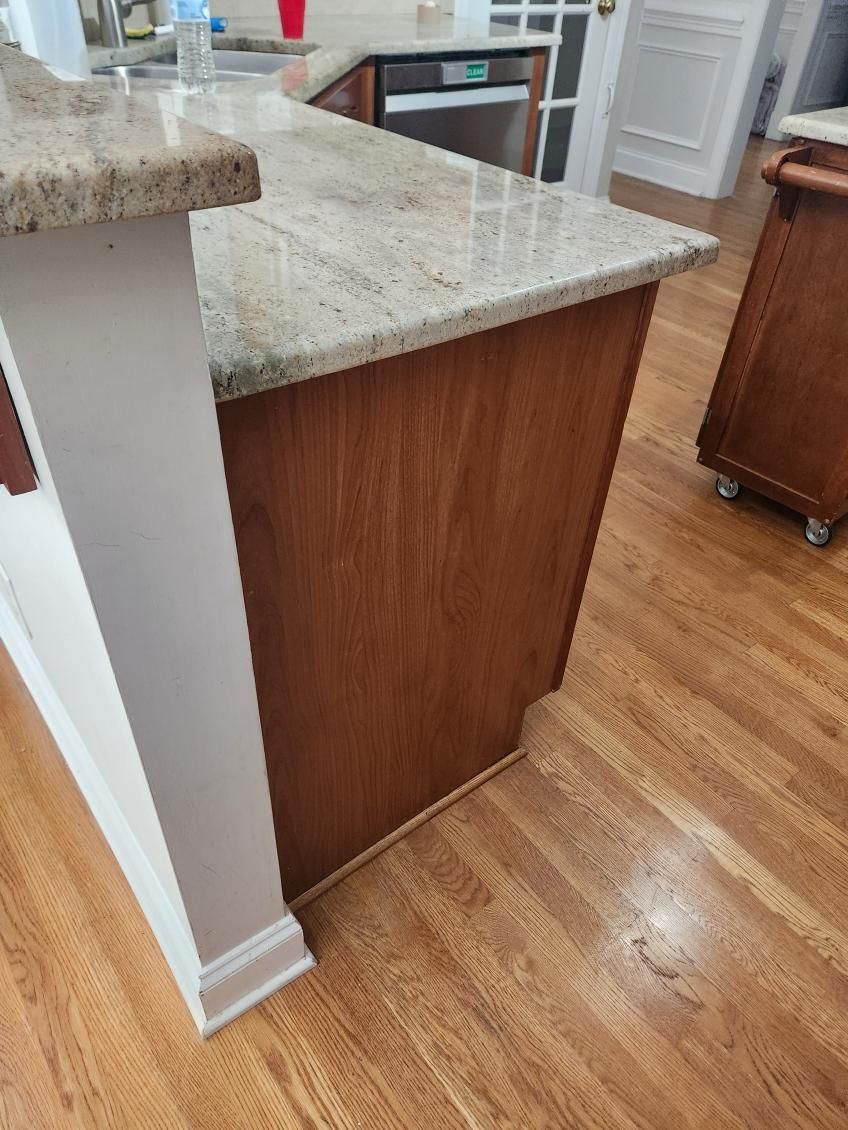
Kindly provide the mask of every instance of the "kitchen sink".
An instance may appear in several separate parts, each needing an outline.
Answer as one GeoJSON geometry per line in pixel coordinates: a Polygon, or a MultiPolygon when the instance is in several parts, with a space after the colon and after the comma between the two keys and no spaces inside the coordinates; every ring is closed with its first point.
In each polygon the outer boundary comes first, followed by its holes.
{"type": "MultiPolygon", "coordinates": [[[[212,53],[218,73],[228,73],[236,78],[241,75],[252,77],[271,74],[303,58],[303,55],[268,52],[239,51],[213,48],[212,53]]],[[[159,57],[158,61],[167,65],[176,65],[177,59],[176,51],[159,57]]]]}
{"type": "MultiPolygon", "coordinates": [[[[267,76],[302,59],[302,55],[281,53],[240,51],[213,49],[212,53],[216,67],[216,81],[221,82],[234,82],[267,76]]],[[[156,58],[135,64],[110,66],[93,69],[93,74],[121,80],[127,89],[138,80],[155,80],[162,84],[178,81],[177,52],[170,52],[156,58]]]]}

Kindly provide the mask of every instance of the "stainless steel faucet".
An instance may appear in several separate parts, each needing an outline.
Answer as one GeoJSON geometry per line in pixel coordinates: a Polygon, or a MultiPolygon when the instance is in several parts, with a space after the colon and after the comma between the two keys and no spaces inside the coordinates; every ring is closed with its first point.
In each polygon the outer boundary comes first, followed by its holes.
{"type": "Polygon", "coordinates": [[[98,0],[98,16],[100,27],[102,44],[107,47],[126,47],[128,43],[123,21],[131,14],[132,8],[138,4],[147,2],[147,0],[98,0]]]}

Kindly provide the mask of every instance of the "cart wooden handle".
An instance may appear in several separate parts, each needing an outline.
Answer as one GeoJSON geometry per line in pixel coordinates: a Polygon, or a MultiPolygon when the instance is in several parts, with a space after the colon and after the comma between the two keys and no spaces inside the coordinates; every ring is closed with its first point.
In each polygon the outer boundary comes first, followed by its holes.
{"type": "Polygon", "coordinates": [[[789,186],[794,188],[818,191],[841,197],[848,197],[848,174],[827,168],[802,164],[792,160],[786,160],[779,165],[774,174],[774,179],[764,173],[767,182],[780,186],[789,186]]]}

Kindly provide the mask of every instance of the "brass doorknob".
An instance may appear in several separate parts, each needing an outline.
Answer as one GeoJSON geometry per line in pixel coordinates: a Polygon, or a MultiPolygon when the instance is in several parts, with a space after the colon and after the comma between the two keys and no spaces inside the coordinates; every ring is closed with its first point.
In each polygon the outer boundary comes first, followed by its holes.
{"type": "Polygon", "coordinates": [[[598,0],[597,9],[600,15],[611,15],[616,10],[616,0],[598,0]]]}

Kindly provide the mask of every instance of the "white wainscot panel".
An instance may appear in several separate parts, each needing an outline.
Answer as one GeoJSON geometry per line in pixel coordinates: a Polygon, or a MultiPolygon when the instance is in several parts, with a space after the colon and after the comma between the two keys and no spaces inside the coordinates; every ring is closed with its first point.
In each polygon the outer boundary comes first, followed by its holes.
{"type": "Polygon", "coordinates": [[[637,77],[627,122],[623,129],[624,133],[699,151],[703,149],[707,125],[713,109],[716,89],[722,61],[721,54],[675,48],[642,42],[639,46],[639,59],[637,77]],[[674,97],[667,96],[671,89],[676,92],[674,97]]]}
{"type": "Polygon", "coordinates": [[[745,23],[747,6],[743,1],[702,2],[696,3],[652,4],[645,8],[641,28],[634,90],[616,156],[616,171],[696,194],[702,192],[709,173],[714,138],[720,122],[745,23]]]}

